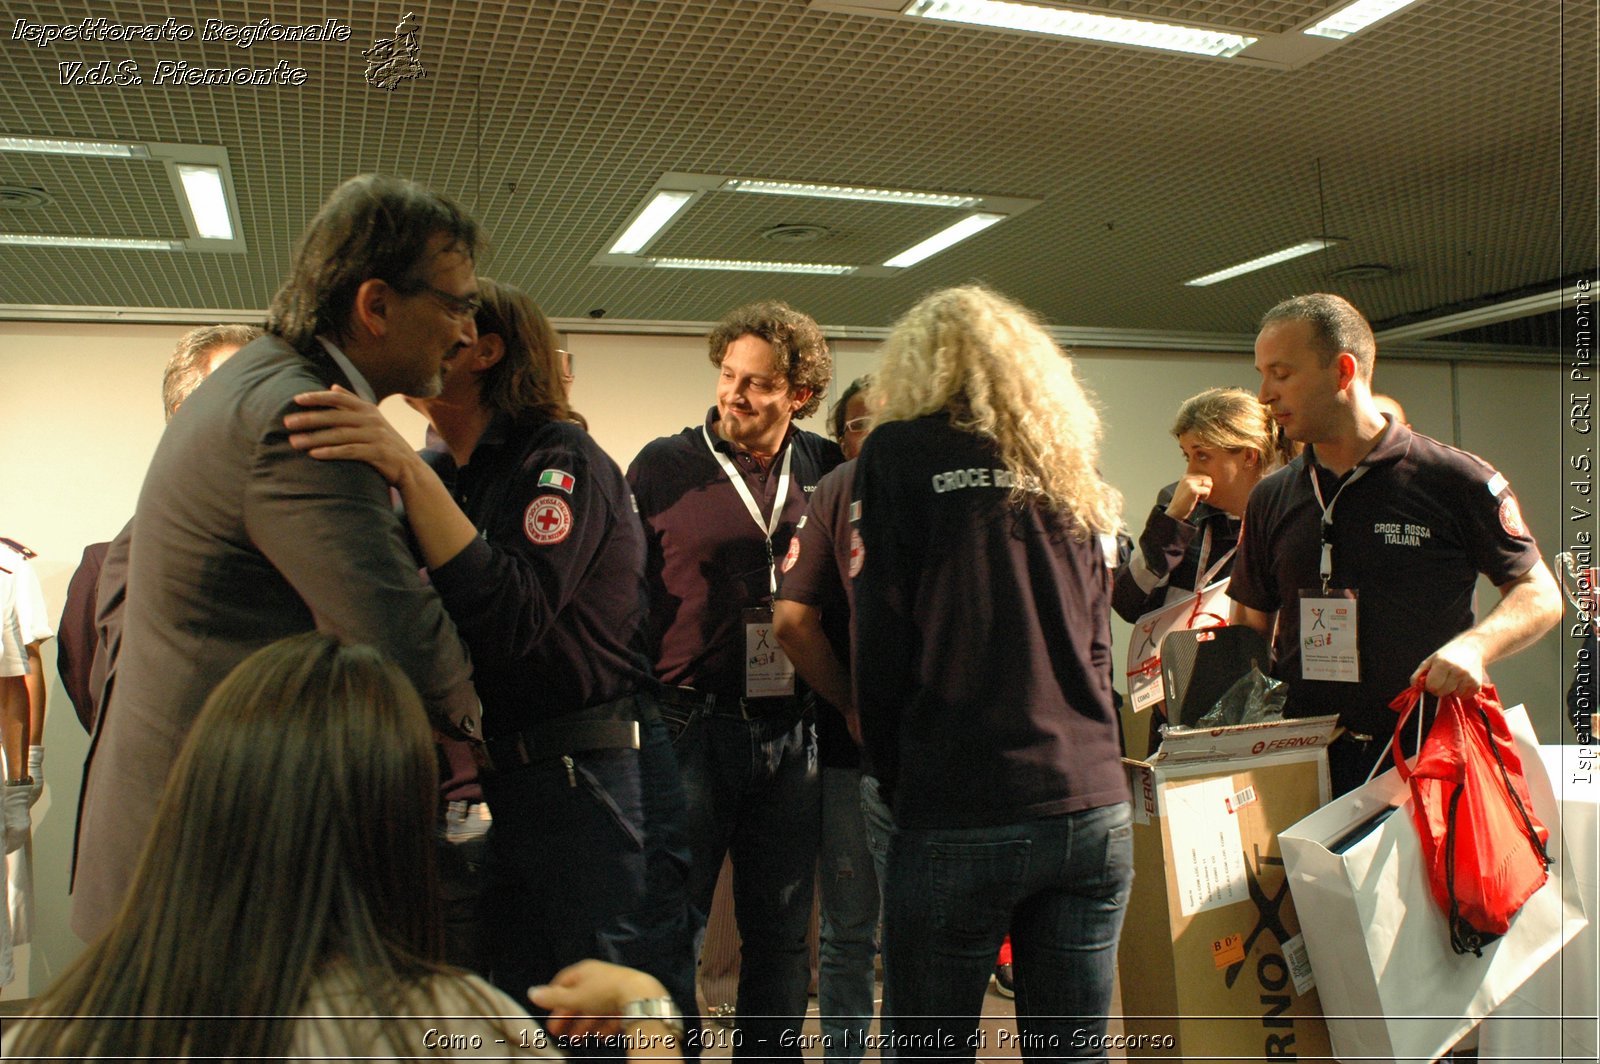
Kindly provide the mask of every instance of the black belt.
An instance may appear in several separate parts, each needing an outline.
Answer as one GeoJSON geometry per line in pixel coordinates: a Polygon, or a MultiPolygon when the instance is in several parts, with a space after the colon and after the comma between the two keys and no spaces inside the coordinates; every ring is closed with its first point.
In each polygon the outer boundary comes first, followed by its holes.
{"type": "Polygon", "coordinates": [[[640,748],[640,725],[659,719],[659,713],[651,701],[630,695],[622,699],[590,707],[507,734],[486,739],[483,745],[493,767],[502,770],[589,751],[640,748]]]}
{"type": "Polygon", "coordinates": [[[754,698],[705,692],[686,687],[664,687],[657,696],[665,703],[691,709],[703,708],[714,715],[736,717],[747,720],[760,719],[788,715],[798,719],[808,707],[811,694],[754,698]]]}

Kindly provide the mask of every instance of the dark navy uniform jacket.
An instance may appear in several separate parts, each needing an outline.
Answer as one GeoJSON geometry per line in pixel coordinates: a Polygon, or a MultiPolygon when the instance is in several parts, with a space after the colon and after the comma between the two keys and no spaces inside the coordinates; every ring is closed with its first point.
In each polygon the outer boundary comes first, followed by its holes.
{"type": "Polygon", "coordinates": [[[458,469],[446,450],[432,449],[423,453],[481,533],[479,538],[429,575],[472,654],[475,684],[483,703],[486,735],[492,737],[589,706],[617,699],[653,682],[644,652],[644,544],[627,486],[618,467],[578,424],[543,420],[518,424],[499,414],[480,438],[466,467],[458,469]]]}
{"type": "Polygon", "coordinates": [[[896,822],[901,827],[982,827],[1076,812],[1125,801],[1129,795],[1112,701],[1108,587],[1099,537],[1073,533],[1037,503],[1013,504],[1009,477],[991,440],[956,428],[941,414],[876,427],[858,459],[855,489],[863,558],[855,584],[854,682],[868,758],[892,796],[896,822]]]}
{"type": "MultiPolygon", "coordinates": [[[[1166,606],[1168,589],[1199,590],[1195,583],[1237,544],[1241,522],[1222,510],[1201,501],[1187,520],[1174,519],[1165,512],[1176,490],[1176,483],[1163,487],[1139,537],[1137,554],[1116,569],[1113,590],[1113,607],[1124,620],[1133,623],[1148,612],[1166,606]],[[1139,583],[1140,577],[1157,582],[1148,592],[1139,583]]],[[[1216,581],[1230,575],[1232,559],[1211,578],[1216,581]]]]}

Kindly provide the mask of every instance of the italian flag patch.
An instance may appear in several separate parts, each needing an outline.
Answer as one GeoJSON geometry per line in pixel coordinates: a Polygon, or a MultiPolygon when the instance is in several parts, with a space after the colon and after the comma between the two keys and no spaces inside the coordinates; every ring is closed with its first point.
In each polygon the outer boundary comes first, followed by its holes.
{"type": "Polygon", "coordinates": [[[557,469],[551,468],[541,472],[538,481],[538,488],[554,488],[570,494],[575,484],[575,479],[570,473],[557,469]]]}

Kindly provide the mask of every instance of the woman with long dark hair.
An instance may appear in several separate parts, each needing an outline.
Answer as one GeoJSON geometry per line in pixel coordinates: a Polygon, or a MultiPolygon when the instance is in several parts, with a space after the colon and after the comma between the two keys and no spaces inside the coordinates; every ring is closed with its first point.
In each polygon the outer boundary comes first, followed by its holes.
{"type": "MultiPolygon", "coordinates": [[[[433,890],[437,771],[431,727],[414,689],[403,673],[371,647],[343,645],[328,635],[308,633],[270,644],[238,665],[207,699],[174,766],[129,894],[116,920],[35,1002],[28,1017],[6,1026],[5,1058],[279,1059],[481,1054],[503,1058],[510,1046],[536,1050],[548,1040],[518,1004],[482,980],[439,963],[440,934],[433,890]]],[[[546,1008],[620,1015],[631,1001],[665,994],[657,980],[629,969],[591,963],[565,972],[538,994],[546,1008]]],[[[649,1020],[626,1044],[668,1043],[666,1028],[649,1020]]]]}

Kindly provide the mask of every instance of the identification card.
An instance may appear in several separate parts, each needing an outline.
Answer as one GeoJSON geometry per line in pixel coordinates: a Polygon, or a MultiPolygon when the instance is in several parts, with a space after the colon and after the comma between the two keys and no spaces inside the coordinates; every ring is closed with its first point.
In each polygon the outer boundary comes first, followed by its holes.
{"type": "Polygon", "coordinates": [[[773,635],[773,612],[771,608],[747,608],[742,613],[746,639],[745,678],[745,698],[755,698],[792,696],[795,692],[795,668],[773,635]]]}
{"type": "Polygon", "coordinates": [[[1140,711],[1152,705],[1163,702],[1165,697],[1164,684],[1160,667],[1160,658],[1156,656],[1148,659],[1136,670],[1128,674],[1129,694],[1134,711],[1140,711]]]}
{"type": "Polygon", "coordinates": [[[1357,683],[1360,679],[1357,634],[1358,611],[1355,591],[1351,589],[1331,589],[1325,592],[1319,588],[1302,590],[1299,600],[1300,627],[1299,631],[1302,679],[1309,680],[1357,683]]]}

